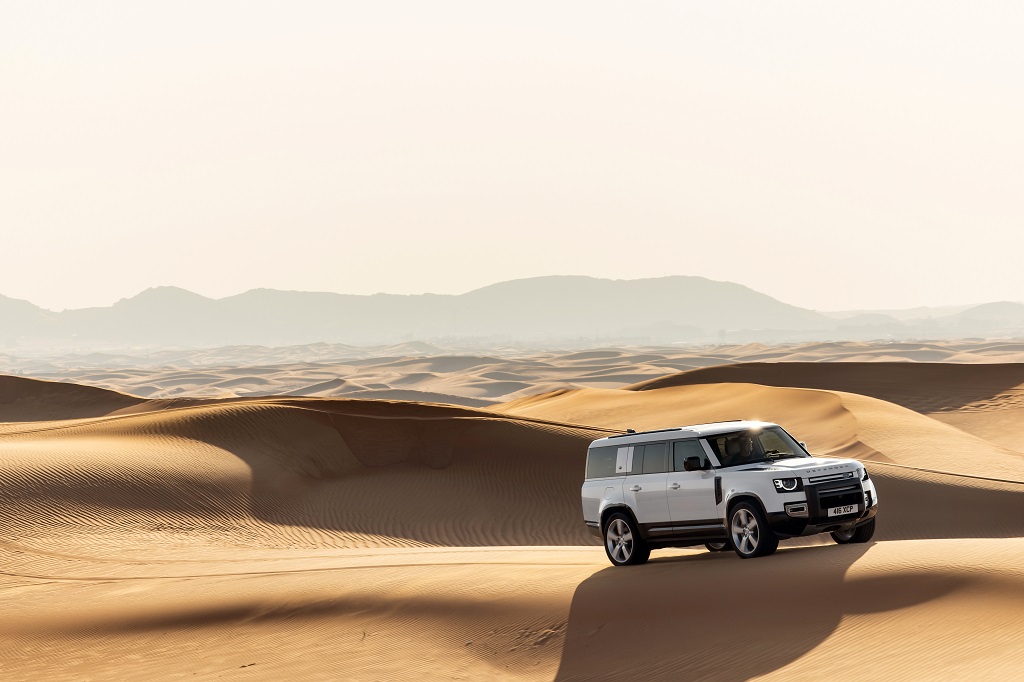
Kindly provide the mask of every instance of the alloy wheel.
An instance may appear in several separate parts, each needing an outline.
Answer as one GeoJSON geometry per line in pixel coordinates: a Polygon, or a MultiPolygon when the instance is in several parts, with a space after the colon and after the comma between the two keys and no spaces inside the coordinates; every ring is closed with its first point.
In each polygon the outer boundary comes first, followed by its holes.
{"type": "Polygon", "coordinates": [[[731,525],[732,540],[735,547],[744,554],[752,554],[758,546],[760,531],[757,520],[751,512],[746,509],[740,508],[733,515],[731,525]]]}
{"type": "Polygon", "coordinates": [[[623,563],[627,562],[632,554],[633,550],[633,539],[632,534],[626,522],[619,518],[615,518],[610,523],[606,532],[606,542],[609,554],[615,562],[623,563]]]}

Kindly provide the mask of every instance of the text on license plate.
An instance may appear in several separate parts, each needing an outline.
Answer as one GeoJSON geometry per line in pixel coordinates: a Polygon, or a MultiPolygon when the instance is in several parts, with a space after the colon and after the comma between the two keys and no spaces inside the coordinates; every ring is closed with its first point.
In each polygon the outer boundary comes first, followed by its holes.
{"type": "Polygon", "coordinates": [[[838,507],[830,508],[826,511],[828,517],[843,515],[854,513],[858,511],[858,505],[847,505],[838,507]]]}

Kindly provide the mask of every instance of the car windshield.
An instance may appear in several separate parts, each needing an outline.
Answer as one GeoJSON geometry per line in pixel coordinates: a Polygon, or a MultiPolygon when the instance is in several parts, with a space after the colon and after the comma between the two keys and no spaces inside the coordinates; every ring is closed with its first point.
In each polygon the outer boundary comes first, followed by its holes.
{"type": "Polygon", "coordinates": [[[757,462],[770,461],[778,459],[809,456],[805,450],[787,433],[780,427],[773,426],[763,428],[723,434],[705,438],[723,467],[737,466],[757,462]]]}

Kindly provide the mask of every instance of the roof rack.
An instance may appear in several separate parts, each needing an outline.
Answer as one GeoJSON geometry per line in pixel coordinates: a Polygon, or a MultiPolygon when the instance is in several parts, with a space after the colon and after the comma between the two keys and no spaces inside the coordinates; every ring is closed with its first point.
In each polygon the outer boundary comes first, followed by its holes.
{"type": "MultiPolygon", "coordinates": [[[[668,428],[638,432],[628,429],[626,433],[624,433],[608,436],[609,439],[630,436],[651,434],[676,431],[687,430],[687,427],[672,427],[674,428],[668,428]]],[[[712,422],[708,422],[705,424],[712,424],[740,422],[747,421],[743,419],[732,419],[730,420],[725,420],[712,422]]]]}
{"type": "Polygon", "coordinates": [[[608,438],[614,438],[638,435],[642,435],[666,432],[678,431],[683,430],[681,427],[672,427],[674,428],[669,428],[639,432],[629,431],[626,433],[609,436],[608,438]]]}

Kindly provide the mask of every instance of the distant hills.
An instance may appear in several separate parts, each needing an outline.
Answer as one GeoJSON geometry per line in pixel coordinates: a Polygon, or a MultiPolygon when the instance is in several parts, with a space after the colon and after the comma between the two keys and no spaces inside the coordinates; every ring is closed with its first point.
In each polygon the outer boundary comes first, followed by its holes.
{"type": "Polygon", "coordinates": [[[175,287],[155,287],[111,306],[52,312],[23,301],[0,296],[0,349],[82,351],[124,348],[195,348],[246,344],[275,346],[324,342],[367,346],[419,341],[478,347],[502,345],[577,347],[612,344],[728,343],[874,339],[941,338],[1024,335],[1024,304],[1005,302],[991,303],[932,318],[900,319],[890,312],[863,311],[843,319],[790,305],[738,284],[685,276],[632,280],[612,280],[578,276],[551,276],[502,282],[460,295],[354,295],[257,289],[223,299],[212,299],[175,287]]]}

